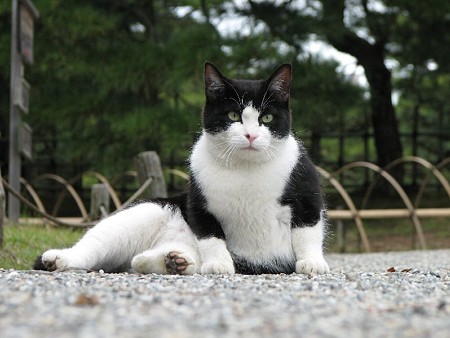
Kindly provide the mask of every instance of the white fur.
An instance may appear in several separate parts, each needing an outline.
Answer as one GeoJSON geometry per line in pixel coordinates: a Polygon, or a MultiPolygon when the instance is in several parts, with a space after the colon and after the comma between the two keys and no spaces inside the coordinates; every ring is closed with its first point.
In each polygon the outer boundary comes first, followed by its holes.
{"type": "Polygon", "coordinates": [[[55,249],[44,252],[42,262],[52,269],[79,268],[96,270],[101,269],[108,271],[120,269],[128,269],[134,256],[138,255],[132,263],[138,272],[147,273],[151,272],[164,273],[164,258],[170,251],[177,251],[188,261],[189,266],[183,273],[194,273],[198,271],[199,260],[194,236],[179,212],[174,212],[168,207],[162,207],[153,203],[143,203],[115,214],[103,220],[85,234],[82,239],[71,248],[59,250],[55,249]]]}
{"type": "Polygon", "coordinates": [[[255,263],[265,263],[275,256],[280,258],[292,259],[294,255],[291,242],[290,213],[289,207],[280,205],[278,200],[282,195],[287,181],[300,153],[299,145],[292,135],[280,140],[273,137],[265,126],[254,125],[257,118],[256,110],[249,106],[243,112],[243,123],[235,123],[224,132],[216,135],[204,133],[195,146],[191,158],[191,169],[207,201],[207,208],[221,223],[226,239],[227,248],[235,254],[255,263]],[[249,131],[258,135],[254,142],[254,149],[248,149],[249,143],[245,136],[249,131]]]}
{"type": "Polygon", "coordinates": [[[322,216],[320,221],[312,227],[311,226],[292,228],[292,243],[296,258],[296,273],[316,273],[321,274],[329,272],[329,268],[323,256],[324,223],[322,216]]]}
{"type": "Polygon", "coordinates": [[[201,255],[202,264],[201,271],[202,274],[234,274],[235,272],[233,261],[230,254],[227,249],[224,241],[220,239],[212,237],[214,238],[203,239],[198,242],[199,248],[201,255]]]}
{"type": "Polygon", "coordinates": [[[257,134],[262,133],[263,129],[263,128],[260,129],[259,123],[258,119],[260,114],[259,113],[257,109],[253,107],[250,102],[250,104],[243,110],[241,118],[242,118],[242,125],[244,132],[244,134],[257,134]]]}
{"type": "Polygon", "coordinates": [[[153,242],[150,249],[136,256],[132,259],[131,266],[134,271],[142,273],[154,273],[165,274],[169,273],[166,268],[166,257],[169,253],[174,252],[178,254],[178,257],[182,258],[188,263],[188,267],[181,274],[193,274],[199,271],[199,257],[197,247],[197,242],[194,235],[178,210],[167,222],[162,228],[153,242]]]}

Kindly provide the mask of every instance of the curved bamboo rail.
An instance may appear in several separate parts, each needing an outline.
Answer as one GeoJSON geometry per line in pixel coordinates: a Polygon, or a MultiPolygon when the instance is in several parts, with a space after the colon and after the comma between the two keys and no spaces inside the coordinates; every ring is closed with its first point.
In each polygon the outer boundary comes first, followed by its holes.
{"type": "MultiPolygon", "coordinates": [[[[106,185],[109,194],[116,208],[116,209],[120,209],[121,203],[117,194],[109,182],[104,176],[97,172],[93,171],[87,171],[77,175],[70,180],[69,183],[72,187],[76,183],[85,175],[91,176],[95,178],[102,183],[106,185]]],[[[66,190],[63,190],[58,196],[54,206],[52,214],[56,216],[62,203],[66,196],[67,192],[66,190]]]]}
{"type": "Polygon", "coordinates": [[[29,193],[38,209],[42,212],[46,213],[46,210],[44,205],[41,199],[35,189],[22,177],[20,179],[20,184],[22,184],[25,188],[28,193],[29,193]]]}
{"type": "MultiPolygon", "coordinates": [[[[423,217],[450,217],[450,208],[418,208],[431,178],[435,178],[450,199],[450,184],[441,170],[450,163],[450,157],[435,165],[419,157],[407,156],[392,162],[384,168],[368,162],[356,162],[346,165],[332,173],[317,166],[318,172],[336,191],[347,207],[347,210],[329,210],[328,215],[331,220],[353,220],[358,231],[364,251],[370,251],[371,247],[363,223],[363,219],[388,218],[409,218],[412,222],[421,248],[426,249],[426,243],[420,220],[423,217]],[[366,191],[359,210],[350,195],[336,177],[359,168],[364,168],[376,174],[366,191]],[[427,171],[420,185],[413,203],[403,188],[389,172],[396,166],[410,163],[421,166],[427,171]],[[385,180],[395,191],[404,205],[406,209],[365,209],[377,182],[380,178],[385,180]]],[[[87,171],[68,180],[53,174],[40,175],[34,179],[33,183],[48,180],[58,183],[65,188],[60,192],[51,215],[47,212],[45,206],[34,186],[22,178],[20,183],[31,197],[32,203],[18,192],[13,191],[4,179],[1,179],[6,189],[12,193],[29,207],[53,223],[69,226],[79,226],[83,227],[95,224],[95,222],[87,222],[89,216],[80,196],[73,186],[85,175],[93,177],[98,181],[106,185],[109,194],[117,210],[122,210],[134,202],[152,183],[151,176],[123,203],[121,203],[116,192],[108,179],[99,173],[92,171],[87,171]],[[56,216],[63,200],[68,193],[75,202],[81,215],[82,222],[69,222],[56,216]]],[[[136,171],[127,171],[110,181],[116,183],[123,177],[130,177],[137,179],[136,171]]],[[[189,180],[189,175],[177,169],[167,169],[169,174],[178,176],[185,180],[189,180]]]]}
{"type": "Polygon", "coordinates": [[[316,167],[320,175],[330,182],[333,186],[338,192],[346,204],[349,209],[353,219],[354,219],[362,241],[365,252],[370,252],[370,245],[360,216],[355,206],[353,201],[341,184],[329,173],[320,167],[316,167]]]}
{"type": "Polygon", "coordinates": [[[137,172],[133,170],[129,170],[121,173],[113,178],[110,182],[112,186],[115,186],[119,181],[125,177],[130,177],[134,179],[135,179],[138,177],[137,172]]]}
{"type": "Polygon", "coordinates": [[[44,174],[39,176],[32,181],[37,182],[44,180],[49,180],[54,181],[63,185],[65,188],[70,194],[75,201],[76,204],[82,216],[83,220],[87,220],[88,218],[88,214],[80,196],[69,182],[63,178],[57,175],[51,174],[44,174]]]}
{"type": "MultiPolygon", "coordinates": [[[[383,168],[386,172],[397,166],[401,164],[408,163],[415,163],[420,165],[424,168],[428,170],[428,172],[421,184],[418,192],[415,199],[414,206],[416,208],[418,208],[420,202],[426,186],[428,183],[432,175],[437,178],[438,182],[442,185],[450,199],[450,185],[443,174],[439,170],[437,166],[434,166],[429,162],[419,157],[411,156],[406,156],[393,161],[383,168]]],[[[366,206],[372,192],[378,180],[373,180],[370,185],[366,192],[365,196],[361,205],[361,209],[365,209],[366,206]]],[[[450,161],[450,157],[448,160],[450,161]]]]}
{"type": "Polygon", "coordinates": [[[420,245],[422,249],[426,249],[427,246],[420,221],[418,217],[415,209],[407,194],[395,178],[386,171],[380,167],[372,163],[366,162],[355,162],[344,166],[335,172],[336,175],[340,175],[346,171],[355,168],[366,168],[373,171],[378,174],[386,180],[395,190],[400,197],[407,209],[410,217],[414,225],[419,241],[420,245]]]}

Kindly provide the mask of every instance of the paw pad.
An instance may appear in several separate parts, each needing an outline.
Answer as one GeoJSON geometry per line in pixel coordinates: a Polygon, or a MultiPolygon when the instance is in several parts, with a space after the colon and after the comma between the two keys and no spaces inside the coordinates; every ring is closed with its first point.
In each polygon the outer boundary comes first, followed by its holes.
{"type": "Polygon", "coordinates": [[[188,262],[184,257],[180,256],[180,252],[173,251],[168,253],[165,257],[165,259],[166,269],[169,274],[180,274],[184,272],[187,268],[189,264],[188,262]]]}

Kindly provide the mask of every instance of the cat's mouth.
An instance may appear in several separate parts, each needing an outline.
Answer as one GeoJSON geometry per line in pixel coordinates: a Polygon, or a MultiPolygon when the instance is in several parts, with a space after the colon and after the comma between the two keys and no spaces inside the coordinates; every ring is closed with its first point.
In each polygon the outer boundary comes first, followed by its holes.
{"type": "Polygon", "coordinates": [[[249,145],[249,146],[242,148],[242,150],[251,151],[257,151],[259,150],[253,147],[254,146],[249,145]]]}

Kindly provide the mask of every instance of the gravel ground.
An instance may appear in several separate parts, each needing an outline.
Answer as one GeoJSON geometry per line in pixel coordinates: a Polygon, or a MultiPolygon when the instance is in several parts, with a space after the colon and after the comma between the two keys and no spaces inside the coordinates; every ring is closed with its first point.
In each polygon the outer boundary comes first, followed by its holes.
{"type": "Polygon", "coordinates": [[[421,337],[450,338],[450,250],[362,254],[332,254],[327,257],[332,273],[322,276],[289,275],[229,276],[174,276],[123,274],[109,274],[94,272],[73,271],[53,273],[0,269],[0,333],[1,337],[175,337],[247,337],[421,337]]]}

